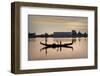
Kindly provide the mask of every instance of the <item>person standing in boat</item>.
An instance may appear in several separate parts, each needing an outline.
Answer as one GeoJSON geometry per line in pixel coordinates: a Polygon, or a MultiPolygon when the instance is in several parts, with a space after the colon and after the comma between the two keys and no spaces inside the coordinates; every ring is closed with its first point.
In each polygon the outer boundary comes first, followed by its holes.
{"type": "Polygon", "coordinates": [[[47,39],[48,35],[49,34],[45,33],[45,44],[47,44],[47,39]]]}

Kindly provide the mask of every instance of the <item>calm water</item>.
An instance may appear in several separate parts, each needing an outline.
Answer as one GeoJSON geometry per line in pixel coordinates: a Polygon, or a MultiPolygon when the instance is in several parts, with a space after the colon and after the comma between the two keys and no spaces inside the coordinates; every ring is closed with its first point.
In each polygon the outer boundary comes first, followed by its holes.
{"type": "Polygon", "coordinates": [[[48,42],[46,43],[52,44],[53,43],[57,43],[58,40],[58,42],[60,41],[63,43],[61,44],[67,43],[71,43],[73,39],[74,43],[72,45],[71,44],[69,49],[69,47],[65,47],[57,48],[59,47],[55,48],[44,48],[46,47],[42,45],[41,46],[40,41],[44,43],[45,43],[45,39],[43,38],[32,38],[28,40],[28,60],[44,60],[59,59],[74,59],[78,58],[76,59],[83,58],[87,58],[88,56],[88,39],[86,38],[48,38],[48,42]]]}

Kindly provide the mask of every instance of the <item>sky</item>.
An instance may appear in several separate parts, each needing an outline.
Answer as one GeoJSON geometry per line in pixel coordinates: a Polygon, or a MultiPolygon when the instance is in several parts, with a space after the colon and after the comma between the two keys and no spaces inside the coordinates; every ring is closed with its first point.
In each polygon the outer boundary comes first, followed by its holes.
{"type": "Polygon", "coordinates": [[[86,32],[88,32],[88,18],[86,17],[78,17],[64,16],[57,16],[43,15],[28,15],[28,32],[32,33],[35,32],[37,34],[42,34],[46,33],[50,34],[54,32],[71,32],[72,30],[76,30],[78,32],[79,31],[83,33],[86,32]]]}

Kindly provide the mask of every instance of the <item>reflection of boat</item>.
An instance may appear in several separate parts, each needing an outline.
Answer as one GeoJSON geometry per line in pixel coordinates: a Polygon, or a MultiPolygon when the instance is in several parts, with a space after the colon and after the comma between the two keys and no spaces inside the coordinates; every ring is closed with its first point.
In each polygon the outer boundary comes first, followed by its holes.
{"type": "Polygon", "coordinates": [[[51,44],[43,43],[41,42],[39,43],[47,47],[65,47],[73,44],[73,40],[71,43],[61,44],[61,41],[60,44],[54,44],[56,43],[51,44]]]}
{"type": "Polygon", "coordinates": [[[46,50],[50,48],[54,49],[58,48],[57,51],[57,52],[60,51],[61,53],[63,47],[64,48],[68,48],[72,49],[73,52],[73,48],[74,47],[70,46],[58,47],[46,47],[48,46],[41,48],[40,51],[45,50],[46,55],[47,55],[47,51],[49,50],[46,50]]]}
{"type": "Polygon", "coordinates": [[[58,47],[46,47],[48,46],[41,48],[40,50],[48,49],[51,48],[55,49],[56,48],[60,48],[60,52],[61,50],[61,48],[69,48],[73,50],[73,47],[72,46],[68,46],[58,47]]]}
{"type": "Polygon", "coordinates": [[[54,48],[58,48],[57,51],[60,50],[61,52],[62,48],[69,48],[73,50],[73,47],[69,45],[72,45],[74,43],[73,39],[71,43],[66,43],[62,44],[61,41],[56,41],[57,43],[48,44],[47,42],[47,38],[45,38],[45,43],[40,42],[40,44],[46,46],[40,49],[40,51],[41,51],[45,49],[46,56],[47,54],[47,49],[51,48],[56,49],[54,48]]]}

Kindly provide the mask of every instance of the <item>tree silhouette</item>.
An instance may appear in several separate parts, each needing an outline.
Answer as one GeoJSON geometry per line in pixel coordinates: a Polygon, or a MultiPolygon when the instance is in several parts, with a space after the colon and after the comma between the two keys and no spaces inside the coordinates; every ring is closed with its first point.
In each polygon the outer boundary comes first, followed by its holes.
{"type": "Polygon", "coordinates": [[[78,35],[80,38],[82,35],[82,34],[79,30],[78,35]]]}
{"type": "Polygon", "coordinates": [[[87,37],[87,33],[85,31],[84,36],[85,37],[87,37]]]}
{"type": "Polygon", "coordinates": [[[77,36],[77,34],[76,30],[72,30],[72,35],[73,37],[77,36]]]}

